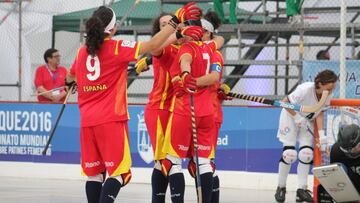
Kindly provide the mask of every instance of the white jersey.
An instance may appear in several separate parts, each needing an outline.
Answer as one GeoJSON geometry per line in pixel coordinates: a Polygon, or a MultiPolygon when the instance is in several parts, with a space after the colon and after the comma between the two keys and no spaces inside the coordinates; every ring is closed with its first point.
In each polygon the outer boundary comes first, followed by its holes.
{"type": "MultiPolygon", "coordinates": [[[[297,88],[292,93],[288,95],[288,100],[291,102],[289,103],[307,106],[312,106],[316,105],[319,101],[316,95],[315,87],[315,83],[313,82],[306,82],[297,86],[297,88]]],[[[317,112],[311,113],[307,113],[299,112],[302,116],[308,118],[306,119],[312,120],[317,116],[318,116],[321,111],[325,108],[330,105],[330,101],[332,97],[332,94],[330,94],[327,99],[324,106],[319,110],[317,112]]],[[[283,111],[285,110],[284,108],[283,111]]]]}
{"type": "MultiPolygon", "coordinates": [[[[277,136],[280,140],[280,141],[289,146],[295,146],[297,139],[303,145],[312,146],[313,138],[312,134],[314,129],[313,121],[326,106],[330,105],[330,99],[332,98],[332,94],[328,96],[328,97],[324,106],[319,111],[312,113],[308,113],[296,112],[305,117],[310,121],[308,127],[303,129],[297,127],[290,113],[283,108],[280,115],[278,135],[277,136]]],[[[291,103],[300,105],[313,106],[319,102],[315,91],[315,82],[306,82],[299,85],[292,93],[288,95],[288,99],[291,103]]]]}

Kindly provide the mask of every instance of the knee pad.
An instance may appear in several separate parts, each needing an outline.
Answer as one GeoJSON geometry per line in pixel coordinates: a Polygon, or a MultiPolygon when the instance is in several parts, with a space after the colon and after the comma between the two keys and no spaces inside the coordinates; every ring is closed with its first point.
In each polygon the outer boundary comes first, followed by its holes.
{"type": "Polygon", "coordinates": [[[298,157],[300,162],[304,164],[312,164],[313,162],[313,148],[309,146],[304,146],[299,149],[299,157],[298,157]]]}
{"type": "MultiPolygon", "coordinates": [[[[215,174],[215,169],[216,167],[214,162],[209,160],[210,159],[203,158],[199,158],[199,163],[200,163],[199,167],[200,171],[200,174],[208,173],[209,172],[213,172],[211,173],[215,174]]],[[[191,176],[194,178],[196,177],[196,165],[193,159],[190,159],[188,165],[188,170],[191,176]]]]}
{"type": "Polygon", "coordinates": [[[181,165],[182,161],[181,158],[176,157],[169,155],[167,155],[165,159],[161,160],[160,159],[161,165],[161,171],[165,177],[167,177],[173,174],[178,173],[182,173],[182,170],[181,165]]]}
{"type": "Polygon", "coordinates": [[[110,177],[116,179],[121,183],[121,187],[123,187],[129,183],[131,179],[132,175],[130,168],[129,171],[126,173],[121,174],[118,176],[116,176],[110,177]]]}
{"type": "Polygon", "coordinates": [[[297,160],[297,151],[296,151],[294,146],[285,146],[283,149],[282,157],[280,161],[288,165],[289,165],[293,163],[297,160]]]}
{"type": "Polygon", "coordinates": [[[86,181],[91,181],[103,183],[105,179],[104,180],[104,176],[101,172],[101,174],[98,174],[94,176],[88,176],[88,180],[86,181]]]}

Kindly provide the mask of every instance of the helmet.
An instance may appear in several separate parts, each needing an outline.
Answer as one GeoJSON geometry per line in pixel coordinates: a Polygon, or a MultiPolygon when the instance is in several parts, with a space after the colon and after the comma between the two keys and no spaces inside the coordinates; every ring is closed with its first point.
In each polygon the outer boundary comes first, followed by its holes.
{"type": "Polygon", "coordinates": [[[360,152],[358,152],[354,153],[352,149],[358,145],[360,144],[360,129],[358,125],[352,124],[350,125],[345,125],[340,127],[338,135],[338,142],[340,146],[340,148],[345,154],[351,158],[356,158],[360,156],[360,152]]]}

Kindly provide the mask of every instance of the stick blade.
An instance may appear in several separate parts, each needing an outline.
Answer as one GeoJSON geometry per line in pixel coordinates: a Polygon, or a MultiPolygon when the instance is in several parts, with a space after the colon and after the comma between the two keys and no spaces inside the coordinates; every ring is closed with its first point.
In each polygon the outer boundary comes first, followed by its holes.
{"type": "Polygon", "coordinates": [[[303,106],[301,110],[301,112],[308,113],[312,113],[317,111],[321,109],[324,105],[327,100],[328,94],[329,96],[329,91],[325,90],[324,90],[322,94],[322,96],[320,100],[316,105],[312,106],[303,106]]]}

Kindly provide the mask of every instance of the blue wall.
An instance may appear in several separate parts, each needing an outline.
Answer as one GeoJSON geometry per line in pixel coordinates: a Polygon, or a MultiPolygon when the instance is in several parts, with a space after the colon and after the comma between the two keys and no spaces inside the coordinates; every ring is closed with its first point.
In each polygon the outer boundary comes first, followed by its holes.
{"type": "MultiPolygon", "coordinates": [[[[68,104],[66,107],[55,134],[49,151],[47,156],[42,156],[41,152],[44,146],[51,128],[54,123],[60,109],[62,105],[52,104],[37,104],[27,103],[23,104],[7,103],[0,103],[0,161],[7,161],[41,162],[52,163],[79,163],[80,159],[79,144],[79,112],[77,104],[68,104]]],[[[281,153],[282,146],[276,137],[280,108],[250,107],[224,107],[224,122],[220,132],[217,153],[217,168],[223,170],[236,170],[258,172],[277,172],[277,166],[281,153]]],[[[129,111],[131,118],[129,125],[131,148],[134,167],[153,167],[151,149],[146,129],[142,128],[144,126],[143,119],[143,106],[130,106],[129,111]]]]}

